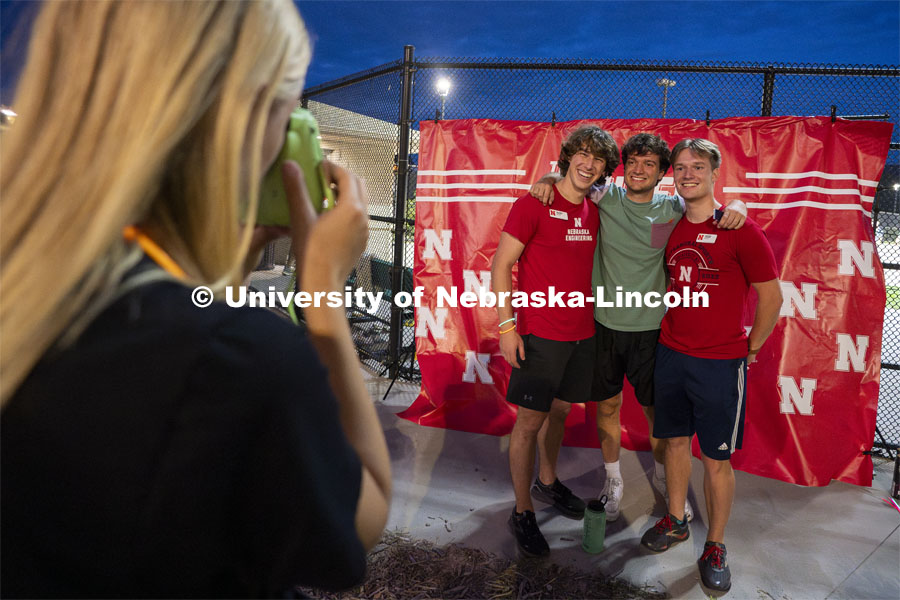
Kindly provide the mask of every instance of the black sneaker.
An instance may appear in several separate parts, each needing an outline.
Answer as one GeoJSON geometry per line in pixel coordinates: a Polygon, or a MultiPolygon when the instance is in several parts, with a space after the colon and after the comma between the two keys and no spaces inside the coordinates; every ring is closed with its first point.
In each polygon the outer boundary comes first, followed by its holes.
{"type": "Polygon", "coordinates": [[[584,515],[585,505],[583,500],[574,495],[574,493],[557,479],[550,485],[545,485],[537,478],[531,490],[532,497],[543,502],[553,505],[559,512],[568,517],[576,519],[582,519],[584,515]]]}
{"type": "Polygon", "coordinates": [[[641,544],[645,547],[654,552],[663,552],[678,543],[689,539],[689,532],[688,521],[685,519],[681,522],[676,521],[672,515],[668,513],[641,537],[641,544]]]}
{"type": "Polygon", "coordinates": [[[518,546],[522,553],[528,556],[535,557],[547,556],[550,551],[548,543],[540,531],[537,524],[534,512],[527,510],[520,514],[517,514],[514,507],[508,522],[510,529],[516,538],[518,546]]]}
{"type": "Polygon", "coordinates": [[[708,588],[718,591],[727,592],[731,586],[731,576],[726,557],[727,554],[725,545],[717,542],[706,542],[703,553],[698,562],[702,582],[708,588]]]}

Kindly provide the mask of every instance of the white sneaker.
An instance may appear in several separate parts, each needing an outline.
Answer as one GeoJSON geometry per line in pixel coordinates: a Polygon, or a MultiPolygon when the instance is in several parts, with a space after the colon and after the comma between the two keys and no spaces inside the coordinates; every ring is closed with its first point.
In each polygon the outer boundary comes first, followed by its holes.
{"type": "Polygon", "coordinates": [[[616,478],[607,478],[600,496],[606,495],[607,501],[605,508],[607,515],[607,522],[615,521],[620,516],[620,504],[624,491],[624,483],[622,479],[616,478]]]}
{"type": "Polygon", "coordinates": [[[694,513],[692,507],[688,498],[686,497],[685,501],[684,510],[684,516],[686,520],[690,522],[694,519],[694,513]]]}
{"type": "MultiPolygon", "coordinates": [[[[656,489],[665,500],[667,506],[668,504],[668,499],[666,479],[662,477],[658,477],[654,471],[651,481],[652,486],[656,489]]],[[[688,521],[692,521],[694,517],[694,513],[692,507],[688,498],[686,496],[684,508],[684,515],[688,521]]]]}

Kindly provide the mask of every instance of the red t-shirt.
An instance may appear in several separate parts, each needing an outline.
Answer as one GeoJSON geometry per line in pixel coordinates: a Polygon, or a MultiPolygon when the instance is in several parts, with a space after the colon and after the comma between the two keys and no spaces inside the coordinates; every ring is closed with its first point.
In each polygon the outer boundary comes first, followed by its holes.
{"type": "Polygon", "coordinates": [[[717,229],[711,218],[700,224],[692,223],[684,217],[673,230],[666,247],[666,263],[669,275],[669,290],[681,295],[684,287],[689,287],[691,291],[705,291],[709,297],[709,307],[673,307],[668,309],[663,319],[659,343],[679,352],[701,358],[727,359],[744,357],[748,354],[747,337],[743,321],[744,308],[750,284],[769,281],[779,276],[773,252],[763,231],[753,220],[747,219],[743,227],[735,230],[717,229]]]}
{"type": "Polygon", "coordinates": [[[542,307],[527,306],[517,309],[517,330],[521,335],[530,334],[557,341],[572,341],[590,338],[594,332],[593,308],[591,278],[599,221],[598,208],[587,198],[577,206],[564,198],[554,186],[555,199],[552,205],[546,207],[529,195],[519,198],[513,205],[503,230],[523,243],[525,248],[518,262],[518,290],[531,294],[537,292],[544,293],[547,305],[542,307]],[[569,292],[581,292],[585,297],[584,307],[571,307],[567,305],[569,292]],[[555,293],[563,292],[562,305],[550,306],[549,287],[555,287],[555,293]]]}

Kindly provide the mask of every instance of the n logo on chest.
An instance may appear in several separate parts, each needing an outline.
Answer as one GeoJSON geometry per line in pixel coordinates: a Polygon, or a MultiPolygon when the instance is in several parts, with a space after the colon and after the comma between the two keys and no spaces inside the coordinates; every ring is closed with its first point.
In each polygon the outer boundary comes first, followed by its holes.
{"type": "Polygon", "coordinates": [[[577,228],[581,228],[582,226],[582,218],[578,217],[574,217],[574,227],[577,228]]]}

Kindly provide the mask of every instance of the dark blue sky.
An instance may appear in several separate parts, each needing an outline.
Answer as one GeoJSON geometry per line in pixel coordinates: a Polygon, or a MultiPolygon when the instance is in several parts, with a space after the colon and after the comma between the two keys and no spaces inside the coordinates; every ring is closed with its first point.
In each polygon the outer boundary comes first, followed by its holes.
{"type": "MultiPolygon", "coordinates": [[[[345,2],[297,0],[314,40],[314,57],[307,80],[310,86],[402,58],[404,44],[414,44],[417,56],[446,57],[572,58],[625,60],[732,61],[900,65],[900,1],[811,2],[703,2],[685,1],[553,2],[453,1],[431,2],[391,1],[345,2]]],[[[12,35],[20,15],[37,4],[3,0],[0,15],[3,55],[0,77],[3,103],[10,104],[17,65],[21,62],[25,37],[12,35]]]]}
{"type": "Polygon", "coordinates": [[[300,0],[296,1],[314,39],[314,57],[308,77],[309,86],[402,58],[404,44],[413,44],[417,56],[464,57],[491,57],[731,61],[900,65],[900,1],[811,2],[732,2],[657,1],[577,2],[450,1],[432,2],[332,2],[300,0]]]}

